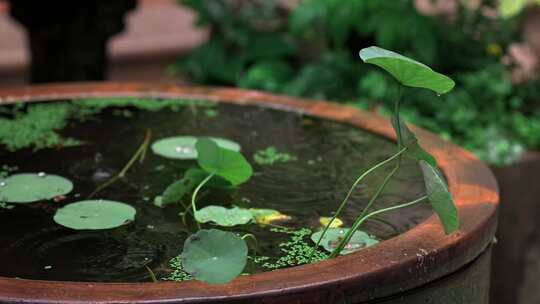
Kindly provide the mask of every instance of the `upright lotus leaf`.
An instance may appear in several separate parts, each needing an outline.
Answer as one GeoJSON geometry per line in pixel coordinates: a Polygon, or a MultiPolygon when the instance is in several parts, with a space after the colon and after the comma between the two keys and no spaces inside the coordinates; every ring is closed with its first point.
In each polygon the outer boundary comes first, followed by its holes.
{"type": "Polygon", "coordinates": [[[405,154],[407,156],[418,161],[423,160],[429,163],[432,167],[437,167],[437,163],[434,157],[426,151],[420,146],[417,138],[414,133],[410,130],[404,121],[394,116],[392,119],[392,125],[397,135],[398,131],[396,120],[399,119],[400,130],[403,145],[408,148],[405,154]]]}
{"type": "MultiPolygon", "coordinates": [[[[159,207],[162,207],[166,205],[180,202],[184,196],[193,191],[198,184],[208,176],[208,172],[197,168],[190,168],[184,174],[183,178],[170,184],[159,198],[154,201],[154,204],[159,207]]],[[[206,185],[209,187],[227,189],[232,187],[230,182],[218,176],[214,176],[206,185]]]]}
{"type": "Polygon", "coordinates": [[[411,87],[425,88],[433,91],[439,94],[443,94],[449,92],[455,85],[454,81],[445,75],[435,72],[429,67],[421,63],[394,52],[374,46],[365,48],[360,51],[360,57],[364,62],[376,65],[387,71],[399,82],[403,85],[411,87]]]}
{"type": "MultiPolygon", "coordinates": [[[[193,180],[197,185],[208,176],[208,172],[204,170],[197,168],[190,168],[185,172],[184,177],[193,180]]],[[[208,187],[226,189],[232,188],[234,186],[230,182],[219,176],[215,176],[209,180],[205,185],[208,187]]]]}
{"type": "MultiPolygon", "coordinates": [[[[348,254],[373,245],[377,244],[378,242],[376,239],[365,232],[358,229],[353,235],[351,239],[344,249],[341,252],[342,255],[348,254]]],[[[333,252],[337,248],[339,244],[343,239],[349,230],[349,228],[329,228],[322,239],[320,244],[323,248],[329,252],[333,252]]],[[[323,231],[319,231],[311,234],[311,239],[316,245],[319,240],[321,236],[323,231]]]]}
{"type": "Polygon", "coordinates": [[[189,193],[195,188],[196,184],[191,179],[183,178],[172,183],[167,187],[161,196],[160,200],[156,201],[156,205],[160,207],[171,204],[180,202],[180,201],[185,195],[189,193]]]}
{"type": "Polygon", "coordinates": [[[183,178],[179,180],[174,182],[167,187],[163,193],[160,200],[157,205],[162,208],[165,205],[176,203],[180,201],[184,196],[193,191],[193,190],[208,174],[202,170],[194,169],[188,169],[185,174],[183,178]],[[200,170],[202,174],[198,174],[200,170]]]}
{"type": "MultiPolygon", "coordinates": [[[[198,138],[193,136],[177,136],[175,137],[171,137],[158,140],[152,144],[151,149],[156,154],[167,158],[178,159],[197,159],[197,151],[195,147],[198,138]]],[[[221,138],[212,137],[211,139],[217,143],[220,147],[234,151],[240,151],[240,145],[232,141],[221,138]]]]}
{"type": "Polygon", "coordinates": [[[241,274],[246,264],[247,258],[248,248],[244,240],[233,233],[214,229],[208,230],[200,230],[195,234],[192,235],[185,241],[182,256],[183,269],[194,278],[198,280],[207,282],[211,284],[221,284],[228,283],[241,274]]]}
{"type": "Polygon", "coordinates": [[[229,209],[221,206],[215,206],[211,205],[203,208],[195,212],[195,218],[198,222],[203,223],[212,222],[220,226],[229,227],[233,226],[246,224],[252,221],[253,217],[251,212],[245,209],[234,207],[229,209]]]}
{"type": "Polygon", "coordinates": [[[425,161],[421,160],[420,165],[423,172],[428,199],[443,225],[446,234],[453,233],[459,229],[459,221],[457,209],[444,179],[438,170],[425,161]]]}
{"type": "Polygon", "coordinates": [[[29,203],[38,201],[51,199],[57,196],[64,195],[72,191],[74,185],[70,181],[60,176],[41,173],[23,173],[10,176],[5,179],[0,179],[0,201],[11,203],[29,203]]]}
{"type": "Polygon", "coordinates": [[[127,204],[113,201],[103,200],[87,200],[69,204],[62,208],[58,209],[53,219],[57,223],[66,227],[78,230],[98,230],[115,228],[126,224],[134,220],[136,212],[134,208],[127,204]]]}
{"type": "Polygon", "coordinates": [[[199,139],[196,144],[196,148],[198,152],[198,162],[201,168],[210,173],[215,174],[225,179],[235,185],[241,184],[248,180],[251,176],[253,171],[251,166],[243,156],[241,153],[220,147],[211,139],[199,139]]]}
{"type": "Polygon", "coordinates": [[[291,217],[276,210],[272,209],[250,208],[249,211],[252,215],[255,220],[256,223],[266,225],[276,221],[284,221],[289,220],[292,218],[291,217]]]}

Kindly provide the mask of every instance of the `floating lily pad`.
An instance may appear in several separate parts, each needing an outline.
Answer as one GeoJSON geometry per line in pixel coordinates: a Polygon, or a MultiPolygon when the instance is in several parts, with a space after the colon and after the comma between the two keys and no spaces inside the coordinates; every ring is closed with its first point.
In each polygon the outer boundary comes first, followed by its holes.
{"type": "Polygon", "coordinates": [[[233,233],[214,229],[208,230],[201,230],[191,236],[185,241],[182,256],[182,262],[185,271],[190,274],[193,278],[213,284],[221,284],[228,283],[241,274],[246,264],[248,249],[244,240],[233,233]]]}
{"type": "MultiPolygon", "coordinates": [[[[344,224],[342,220],[338,218],[335,218],[330,225],[329,228],[338,228],[342,226],[344,224]]],[[[320,224],[324,227],[325,227],[329,224],[332,219],[332,217],[320,217],[319,220],[320,224]]]]}
{"type": "MultiPolygon", "coordinates": [[[[171,137],[158,140],[152,144],[151,148],[154,153],[167,158],[178,159],[196,159],[198,155],[195,145],[198,139],[197,137],[189,136],[179,136],[175,137],[171,137]]],[[[239,144],[229,140],[221,138],[212,137],[211,139],[216,142],[219,147],[237,152],[241,149],[239,144]]]]}
{"type": "Polygon", "coordinates": [[[390,73],[393,77],[403,85],[413,87],[429,89],[439,94],[443,94],[449,92],[455,85],[454,81],[445,75],[435,72],[429,67],[419,62],[394,52],[374,46],[365,48],[360,51],[360,57],[364,62],[376,65],[390,73]]]}
{"type": "Polygon", "coordinates": [[[10,176],[0,181],[0,201],[11,203],[29,203],[38,201],[51,199],[57,196],[64,195],[72,191],[74,185],[70,181],[60,176],[41,173],[23,173],[10,176]]]}
{"type": "Polygon", "coordinates": [[[446,234],[449,234],[458,230],[459,228],[459,222],[458,213],[451,194],[445,181],[440,172],[434,167],[425,161],[421,160],[420,164],[424,176],[424,180],[429,201],[442,223],[446,234]]]}
{"type": "Polygon", "coordinates": [[[269,209],[250,208],[249,211],[252,215],[255,220],[256,223],[261,224],[269,224],[276,221],[281,221],[290,220],[291,218],[290,216],[283,214],[276,210],[270,209],[269,209]]]}
{"type": "Polygon", "coordinates": [[[133,221],[135,217],[136,211],[132,206],[123,203],[105,200],[88,200],[70,204],[58,210],[54,216],[54,221],[59,224],[66,227],[78,230],[94,230],[109,229],[118,227],[133,221]]]}
{"type": "MultiPolygon", "coordinates": [[[[378,242],[374,237],[361,230],[357,230],[353,235],[349,242],[341,252],[342,255],[348,254],[362,249],[374,245],[378,243],[378,242]]],[[[350,228],[329,228],[325,234],[320,244],[323,248],[329,252],[333,252],[337,248],[339,244],[343,239],[350,228]]],[[[312,233],[311,239],[316,245],[322,235],[322,231],[312,233]]]]}
{"type": "Polygon", "coordinates": [[[242,184],[250,178],[253,172],[251,165],[246,160],[241,153],[220,147],[216,142],[210,139],[199,139],[195,145],[198,152],[198,162],[201,168],[209,173],[215,174],[225,179],[235,185],[242,184]]]}
{"type": "Polygon", "coordinates": [[[212,222],[218,225],[228,227],[239,225],[246,224],[253,220],[252,213],[248,210],[236,207],[230,209],[220,206],[207,206],[195,212],[195,217],[198,222],[203,223],[212,222]]]}

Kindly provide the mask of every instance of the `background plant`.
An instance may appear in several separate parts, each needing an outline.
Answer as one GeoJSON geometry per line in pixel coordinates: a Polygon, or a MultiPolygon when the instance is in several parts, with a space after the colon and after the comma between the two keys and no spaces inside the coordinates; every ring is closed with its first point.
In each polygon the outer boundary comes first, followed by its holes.
{"type": "Polygon", "coordinates": [[[539,81],[533,80],[519,84],[512,83],[507,64],[503,64],[504,52],[513,41],[520,39],[519,18],[499,18],[485,15],[486,10],[498,11],[497,3],[489,1],[480,9],[472,9],[460,3],[455,16],[424,16],[417,11],[412,1],[406,0],[391,1],[365,0],[308,0],[291,10],[280,5],[275,1],[246,0],[242,1],[221,0],[209,1],[182,0],[181,4],[189,6],[198,13],[198,23],[211,29],[211,39],[172,65],[170,71],[187,75],[195,82],[203,84],[237,86],[299,96],[329,99],[388,114],[397,91],[390,78],[381,72],[356,64],[356,49],[373,44],[407,55],[414,54],[415,58],[454,79],[458,85],[454,94],[438,97],[419,90],[409,90],[404,98],[416,101],[415,106],[403,105],[403,115],[407,120],[438,133],[443,137],[464,146],[492,164],[506,164],[517,160],[525,149],[538,149],[540,145],[540,112],[536,108],[540,95],[539,81]]]}

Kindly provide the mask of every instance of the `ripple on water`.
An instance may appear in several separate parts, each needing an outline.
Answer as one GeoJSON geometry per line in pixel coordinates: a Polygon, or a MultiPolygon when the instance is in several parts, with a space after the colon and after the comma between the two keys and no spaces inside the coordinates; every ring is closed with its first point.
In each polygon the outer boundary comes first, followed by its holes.
{"type": "MultiPolygon", "coordinates": [[[[43,172],[58,174],[73,180],[75,185],[74,191],[59,202],[44,202],[17,207],[11,210],[0,209],[0,257],[4,266],[0,268],[0,275],[37,279],[118,282],[150,281],[146,264],[158,275],[166,273],[169,260],[180,253],[185,237],[193,230],[183,225],[178,214],[183,209],[179,206],[172,206],[162,209],[152,206],[151,201],[188,168],[197,165],[195,161],[166,159],[149,152],[143,165],[136,164],[123,179],[99,193],[97,197],[128,203],[137,209],[136,221],[127,226],[105,231],[76,231],[57,226],[51,218],[57,209],[69,203],[83,199],[124,166],[138,147],[148,129],[152,130],[153,140],[174,136],[212,136],[230,139],[242,145],[242,152],[254,167],[254,177],[235,192],[203,191],[198,205],[216,204],[229,205],[242,203],[248,207],[276,209],[293,217],[286,225],[319,229],[319,216],[329,216],[342,200],[355,178],[372,165],[395,152],[395,145],[382,138],[350,126],[291,113],[261,108],[232,105],[220,105],[218,117],[207,118],[202,111],[187,109],[174,112],[164,110],[157,112],[134,111],[131,118],[114,116],[111,111],[104,111],[98,118],[71,125],[63,131],[65,136],[82,140],[86,145],[61,149],[27,150],[11,153],[0,149],[3,164],[20,167],[20,172],[43,172]],[[270,146],[297,157],[296,161],[265,166],[256,164],[251,155],[270,146]]],[[[364,229],[380,238],[385,239],[406,231],[429,216],[432,212],[428,206],[419,206],[383,216],[367,223],[364,229]]],[[[405,160],[400,174],[390,185],[378,204],[387,206],[420,196],[424,190],[419,169],[414,163],[405,160]]],[[[373,175],[355,190],[342,217],[346,225],[350,225],[375,190],[374,185],[384,178],[390,167],[383,171],[373,175]]],[[[271,232],[267,229],[252,225],[247,227],[239,227],[236,231],[256,234],[263,254],[274,257],[279,254],[279,244],[288,236],[271,232]]]]}

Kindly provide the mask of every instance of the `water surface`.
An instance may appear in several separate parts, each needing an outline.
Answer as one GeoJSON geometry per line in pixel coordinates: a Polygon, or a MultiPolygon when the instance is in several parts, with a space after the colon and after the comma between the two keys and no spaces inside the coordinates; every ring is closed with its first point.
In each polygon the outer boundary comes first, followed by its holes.
{"type": "MultiPolygon", "coordinates": [[[[24,149],[13,153],[0,148],[1,165],[18,166],[18,172],[44,172],[63,176],[73,181],[75,188],[64,200],[18,205],[13,210],[0,209],[0,261],[0,276],[50,280],[115,282],[149,281],[148,266],[159,276],[168,273],[168,261],[181,252],[184,239],[193,232],[193,228],[184,226],[179,219],[180,206],[169,206],[163,209],[154,206],[151,201],[188,168],[196,165],[195,161],[168,160],[149,152],[143,164],[134,166],[124,179],[99,193],[98,198],[127,202],[137,209],[136,222],[119,228],[105,231],[75,231],[55,224],[52,218],[57,209],[69,203],[84,199],[101,184],[120,170],[138,148],[147,130],[152,131],[152,140],[179,135],[212,136],[230,139],[241,144],[243,153],[253,166],[255,173],[251,180],[233,193],[206,190],[200,198],[199,207],[214,204],[276,209],[293,217],[292,221],[281,223],[286,226],[319,229],[318,217],[331,215],[356,177],[370,166],[392,154],[396,149],[394,144],[383,138],[351,126],[294,113],[254,106],[223,105],[216,106],[218,116],[208,115],[204,110],[193,107],[183,107],[179,111],[163,110],[157,112],[129,109],[132,115],[118,115],[118,109],[109,109],[85,122],[73,121],[62,131],[62,135],[85,141],[85,145],[73,147],[40,150],[24,149]],[[253,161],[253,153],[271,146],[297,157],[298,161],[262,166],[253,161]]],[[[429,216],[432,211],[425,204],[382,216],[376,220],[367,222],[363,229],[383,240],[408,230],[429,216]]],[[[401,171],[381,199],[378,206],[387,206],[420,196],[424,192],[421,174],[415,162],[405,160],[401,171]]],[[[391,168],[390,166],[369,179],[356,190],[342,218],[348,226],[366,203],[375,186],[391,168]]],[[[248,225],[232,229],[238,232],[256,234],[263,254],[273,257],[279,254],[278,244],[284,240],[282,235],[270,232],[267,227],[248,225]]],[[[251,267],[252,273],[261,270],[251,267]]]]}

